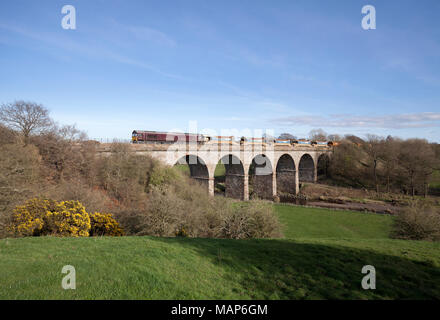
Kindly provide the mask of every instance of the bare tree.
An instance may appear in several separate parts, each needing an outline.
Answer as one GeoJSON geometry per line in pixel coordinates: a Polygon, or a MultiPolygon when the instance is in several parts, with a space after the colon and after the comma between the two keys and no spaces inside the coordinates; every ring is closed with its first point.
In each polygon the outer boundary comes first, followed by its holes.
{"type": "Polygon", "coordinates": [[[403,143],[398,156],[398,160],[401,167],[403,168],[405,177],[411,191],[412,196],[415,196],[417,185],[423,186],[425,196],[427,194],[428,184],[430,178],[433,172],[436,163],[435,154],[433,149],[426,140],[420,139],[408,139],[403,143]]]}
{"type": "Polygon", "coordinates": [[[400,139],[389,136],[381,142],[380,151],[381,159],[383,163],[383,167],[386,181],[386,190],[388,194],[391,190],[391,186],[393,180],[394,181],[396,177],[397,173],[398,165],[398,156],[400,147],[403,143],[400,139]]]}
{"type": "Polygon", "coordinates": [[[323,141],[327,140],[327,134],[324,130],[320,129],[314,129],[310,131],[309,135],[309,139],[317,141],[323,141]]]}
{"type": "Polygon", "coordinates": [[[0,145],[11,144],[9,143],[14,143],[15,141],[16,136],[14,131],[6,127],[0,123],[0,145]]]}
{"type": "Polygon", "coordinates": [[[66,178],[69,178],[87,168],[89,164],[86,160],[83,153],[83,142],[87,139],[86,134],[77,129],[75,126],[68,125],[62,126],[54,125],[52,128],[43,134],[32,138],[32,143],[37,146],[46,166],[52,169],[56,172],[58,180],[62,181],[66,178]]]}
{"type": "Polygon", "coordinates": [[[295,136],[289,133],[283,133],[277,138],[280,139],[298,139],[295,136]]]}
{"type": "Polygon", "coordinates": [[[10,128],[12,129],[19,130],[23,135],[26,145],[28,142],[29,136],[33,133],[41,131],[51,126],[52,122],[50,118],[48,109],[39,104],[20,100],[12,103],[2,105],[0,108],[0,121],[10,128]]]}
{"type": "Polygon", "coordinates": [[[342,137],[338,134],[329,134],[327,138],[329,138],[327,139],[334,142],[338,142],[342,140],[342,137]]]}
{"type": "Polygon", "coordinates": [[[363,146],[368,158],[369,165],[372,169],[376,193],[379,193],[378,170],[378,165],[382,158],[382,154],[383,150],[382,145],[383,138],[375,135],[367,134],[367,142],[363,146]]]}

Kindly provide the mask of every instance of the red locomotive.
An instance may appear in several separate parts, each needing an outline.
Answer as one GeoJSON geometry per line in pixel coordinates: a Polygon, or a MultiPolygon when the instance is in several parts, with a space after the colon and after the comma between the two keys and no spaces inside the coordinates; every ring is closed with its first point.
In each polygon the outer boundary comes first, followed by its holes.
{"type": "Polygon", "coordinates": [[[132,134],[132,143],[156,143],[160,144],[173,143],[187,143],[192,142],[201,143],[208,142],[210,138],[200,134],[182,133],[166,132],[146,131],[134,130],[132,134]]]}

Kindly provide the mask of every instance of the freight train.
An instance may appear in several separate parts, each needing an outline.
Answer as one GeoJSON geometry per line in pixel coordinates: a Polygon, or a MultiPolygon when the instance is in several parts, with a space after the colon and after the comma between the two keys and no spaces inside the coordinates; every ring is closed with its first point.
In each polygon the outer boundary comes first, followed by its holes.
{"type": "Polygon", "coordinates": [[[132,143],[151,143],[164,144],[168,143],[169,144],[182,142],[183,143],[195,142],[198,143],[204,143],[209,141],[211,138],[200,134],[180,133],[166,132],[146,131],[134,130],[132,133],[132,143]]]}
{"type": "Polygon", "coordinates": [[[132,133],[132,143],[143,143],[164,144],[183,143],[212,144],[229,144],[250,145],[261,144],[265,145],[286,146],[317,147],[330,147],[334,145],[332,141],[314,141],[303,139],[298,140],[294,139],[252,138],[241,137],[237,142],[233,136],[213,136],[213,137],[201,134],[167,132],[147,131],[135,130],[132,133]]]}

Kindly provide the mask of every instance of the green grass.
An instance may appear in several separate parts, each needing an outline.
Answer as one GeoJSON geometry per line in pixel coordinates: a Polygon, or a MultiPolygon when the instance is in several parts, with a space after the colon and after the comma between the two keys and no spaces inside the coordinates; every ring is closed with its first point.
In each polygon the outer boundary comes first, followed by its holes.
{"type": "Polygon", "coordinates": [[[285,226],[284,231],[285,237],[290,238],[342,238],[355,239],[388,238],[391,229],[392,221],[392,217],[388,215],[382,215],[370,213],[364,213],[349,211],[342,211],[286,205],[275,205],[275,209],[279,216],[280,220],[285,226]]]}
{"type": "MultiPolygon", "coordinates": [[[[225,175],[226,171],[224,164],[220,163],[216,166],[214,174],[215,177],[222,177],[225,175]]],[[[175,167],[179,170],[185,174],[189,175],[190,173],[190,169],[188,165],[186,164],[176,164],[175,167]]]]}
{"type": "Polygon", "coordinates": [[[226,172],[226,168],[224,164],[220,163],[218,164],[217,165],[215,169],[214,176],[215,177],[221,177],[225,176],[226,172]]]}
{"type": "Polygon", "coordinates": [[[186,175],[190,176],[190,167],[186,164],[176,164],[174,167],[181,172],[186,175]]]}
{"type": "Polygon", "coordinates": [[[55,238],[49,237],[0,240],[0,298],[5,299],[251,299],[347,299],[440,298],[440,243],[394,240],[387,238],[392,218],[388,216],[307,208],[276,204],[276,209],[284,226],[286,239],[242,240],[136,237],[108,238],[55,238]],[[65,290],[61,289],[62,267],[69,264],[75,266],[77,275],[77,290],[65,290]],[[377,273],[376,290],[363,290],[360,285],[362,277],[361,268],[368,264],[375,266],[377,273]]]}
{"type": "Polygon", "coordinates": [[[431,178],[431,181],[429,185],[431,188],[440,189],[440,170],[435,170],[431,178]]]}

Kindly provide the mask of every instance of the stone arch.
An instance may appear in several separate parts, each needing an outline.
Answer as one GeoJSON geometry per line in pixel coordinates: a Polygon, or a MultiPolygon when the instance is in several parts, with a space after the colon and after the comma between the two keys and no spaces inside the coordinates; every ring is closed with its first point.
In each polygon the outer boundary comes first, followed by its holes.
{"type": "Polygon", "coordinates": [[[193,155],[186,155],[177,160],[176,164],[188,165],[190,174],[190,177],[196,180],[205,187],[209,190],[209,181],[210,177],[208,168],[204,161],[199,156],[193,155]]]}
{"type": "Polygon", "coordinates": [[[330,162],[330,158],[327,153],[322,153],[324,154],[319,155],[317,163],[317,181],[324,180],[326,179],[328,175],[328,171],[330,162]]]}
{"type": "Polygon", "coordinates": [[[301,158],[299,162],[299,181],[302,182],[315,182],[315,164],[313,159],[312,156],[306,153],[301,158]]]}
{"type": "Polygon", "coordinates": [[[225,196],[227,197],[239,199],[244,200],[245,173],[243,164],[239,158],[234,155],[230,154],[224,156],[220,159],[219,163],[223,164],[225,168],[225,179],[224,183],[225,189],[225,196]]]}
{"type": "Polygon", "coordinates": [[[277,163],[276,172],[276,177],[277,191],[278,195],[285,194],[296,194],[296,183],[295,179],[296,173],[296,168],[294,160],[289,154],[283,154],[279,159],[277,163]]]}
{"type": "Polygon", "coordinates": [[[260,198],[265,199],[273,199],[273,172],[272,165],[270,159],[266,155],[262,154],[257,154],[252,160],[251,164],[249,168],[249,193],[254,195],[260,198]]]}

